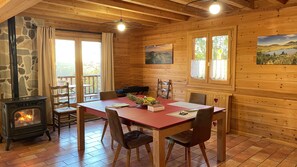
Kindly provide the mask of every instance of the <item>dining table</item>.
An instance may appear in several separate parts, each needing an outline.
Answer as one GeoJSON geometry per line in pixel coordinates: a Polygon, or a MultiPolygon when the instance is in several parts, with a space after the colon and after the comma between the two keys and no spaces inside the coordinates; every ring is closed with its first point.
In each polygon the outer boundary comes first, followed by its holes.
{"type": "MultiPolygon", "coordinates": [[[[185,102],[181,102],[167,99],[157,98],[157,100],[166,108],[162,111],[152,112],[143,108],[138,108],[137,105],[126,97],[117,98],[108,100],[102,100],[83,103],[79,103],[77,109],[77,138],[78,150],[85,150],[85,132],[84,113],[87,113],[95,115],[99,117],[106,118],[105,108],[108,107],[115,108],[120,118],[129,120],[136,124],[141,125],[148,128],[152,130],[153,138],[153,158],[155,167],[165,167],[165,143],[166,137],[192,128],[192,122],[195,118],[195,115],[191,114],[185,115],[180,115],[179,112],[185,111],[210,107],[206,105],[202,105],[185,102]]],[[[226,126],[225,128],[226,116],[225,109],[218,107],[214,107],[213,121],[217,121],[216,137],[217,139],[217,161],[225,161],[226,157],[226,126]]]]}

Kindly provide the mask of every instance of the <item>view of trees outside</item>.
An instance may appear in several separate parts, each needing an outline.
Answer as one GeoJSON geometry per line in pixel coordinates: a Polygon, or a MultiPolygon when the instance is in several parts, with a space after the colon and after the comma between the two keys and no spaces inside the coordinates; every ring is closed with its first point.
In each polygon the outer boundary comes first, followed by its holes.
{"type": "Polygon", "coordinates": [[[195,38],[195,60],[205,60],[206,58],[206,39],[207,41],[206,37],[201,37],[203,38],[195,38]]]}
{"type": "Polygon", "coordinates": [[[212,53],[211,72],[211,79],[216,80],[227,80],[227,70],[228,56],[229,58],[228,51],[229,48],[228,43],[228,35],[223,35],[221,36],[213,36],[212,39],[212,53]]]}
{"type": "Polygon", "coordinates": [[[206,42],[207,38],[205,37],[201,37],[203,38],[195,38],[194,41],[194,58],[191,62],[191,77],[199,79],[205,79],[205,74],[206,56],[206,51],[207,47],[206,46],[206,42]]]}
{"type": "Polygon", "coordinates": [[[101,50],[101,43],[99,42],[86,41],[82,41],[82,49],[83,67],[83,74],[86,75],[96,75],[100,74],[101,50]]]}
{"type": "Polygon", "coordinates": [[[83,66],[84,84],[88,84],[91,86],[89,87],[85,87],[86,91],[86,93],[97,94],[99,93],[100,89],[101,81],[100,77],[101,69],[101,42],[86,41],[82,41],[82,52],[83,66]]]}
{"type": "Polygon", "coordinates": [[[57,77],[60,76],[75,76],[75,41],[73,40],[68,40],[56,39],[55,42],[55,47],[56,53],[55,51],[56,57],[56,73],[57,77]]]}
{"type": "Polygon", "coordinates": [[[212,59],[215,60],[228,60],[228,35],[223,35],[221,36],[213,36],[212,39],[212,59]]]}

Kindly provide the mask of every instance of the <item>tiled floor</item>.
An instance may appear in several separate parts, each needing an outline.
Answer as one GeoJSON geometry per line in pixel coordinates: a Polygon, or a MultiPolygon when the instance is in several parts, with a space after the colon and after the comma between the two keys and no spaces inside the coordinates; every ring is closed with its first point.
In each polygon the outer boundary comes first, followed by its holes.
{"type": "MultiPolygon", "coordinates": [[[[110,136],[108,131],[103,143],[101,143],[100,139],[103,126],[103,121],[101,120],[86,122],[86,151],[77,151],[76,134],[76,127],[72,126],[69,130],[66,126],[62,129],[60,138],[57,137],[57,133],[51,133],[52,141],[48,141],[46,135],[42,137],[20,141],[12,142],[10,151],[4,151],[5,143],[0,144],[0,166],[6,167],[11,166],[24,167],[30,166],[34,167],[45,166],[69,166],[73,167],[78,166],[89,166],[93,167],[110,166],[113,158],[114,152],[110,147],[110,136]]],[[[230,134],[227,135],[227,160],[220,163],[216,161],[216,138],[215,133],[212,133],[211,139],[206,143],[207,153],[211,166],[226,166],[231,167],[240,166],[255,167],[253,166],[270,167],[276,166],[291,167],[297,167],[297,149],[292,147],[282,145],[273,143],[265,139],[256,137],[252,138],[238,135],[230,134]]],[[[175,167],[185,166],[184,153],[184,149],[178,145],[175,145],[170,160],[166,166],[175,167]]],[[[131,166],[142,167],[151,166],[151,165],[144,147],[141,147],[140,152],[140,161],[137,161],[135,151],[132,151],[131,166]]],[[[195,147],[191,149],[192,151],[192,166],[206,166],[199,147],[195,147]]],[[[125,166],[126,154],[125,149],[122,150],[116,166],[125,166]]]]}

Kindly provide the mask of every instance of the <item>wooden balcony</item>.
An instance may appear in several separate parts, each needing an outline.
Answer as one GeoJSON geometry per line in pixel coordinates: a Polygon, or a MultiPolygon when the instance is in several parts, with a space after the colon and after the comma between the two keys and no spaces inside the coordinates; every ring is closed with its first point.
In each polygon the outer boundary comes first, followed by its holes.
{"type": "MultiPolygon", "coordinates": [[[[84,88],[84,101],[89,101],[96,100],[100,97],[98,95],[101,89],[101,82],[100,75],[86,75],[82,77],[84,78],[83,79],[84,83],[83,82],[84,88]]],[[[58,76],[58,81],[63,81],[67,82],[72,86],[72,90],[74,93],[75,94],[71,97],[74,99],[77,99],[75,98],[76,96],[75,89],[76,81],[75,76],[58,76]]]]}

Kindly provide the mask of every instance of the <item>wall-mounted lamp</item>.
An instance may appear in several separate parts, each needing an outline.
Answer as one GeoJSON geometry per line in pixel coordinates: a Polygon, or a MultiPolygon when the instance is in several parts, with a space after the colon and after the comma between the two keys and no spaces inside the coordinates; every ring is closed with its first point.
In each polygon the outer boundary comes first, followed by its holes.
{"type": "Polygon", "coordinates": [[[213,0],[215,1],[209,6],[209,12],[212,14],[217,14],[221,11],[221,7],[219,3],[218,4],[217,0],[213,0]]]}
{"type": "Polygon", "coordinates": [[[122,19],[121,18],[117,25],[117,29],[121,32],[125,31],[126,27],[126,26],[122,19]]]}

